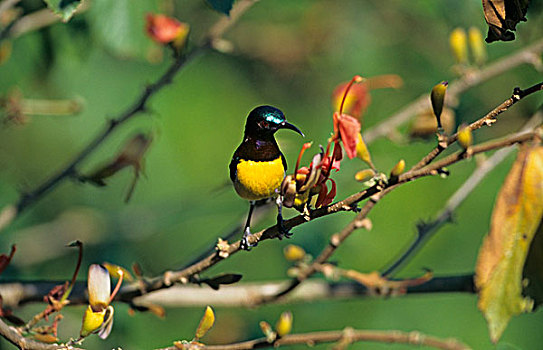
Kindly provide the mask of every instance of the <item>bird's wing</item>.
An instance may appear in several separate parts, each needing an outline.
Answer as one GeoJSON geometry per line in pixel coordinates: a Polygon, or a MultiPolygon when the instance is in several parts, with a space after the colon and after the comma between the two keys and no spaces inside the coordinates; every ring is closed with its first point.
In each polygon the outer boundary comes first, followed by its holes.
{"type": "Polygon", "coordinates": [[[285,173],[287,170],[287,162],[285,157],[281,151],[281,157],[285,173]]]}
{"type": "Polygon", "coordinates": [[[234,182],[236,178],[237,172],[237,166],[239,162],[240,158],[238,156],[234,155],[229,165],[230,174],[230,178],[232,182],[234,182]]]}

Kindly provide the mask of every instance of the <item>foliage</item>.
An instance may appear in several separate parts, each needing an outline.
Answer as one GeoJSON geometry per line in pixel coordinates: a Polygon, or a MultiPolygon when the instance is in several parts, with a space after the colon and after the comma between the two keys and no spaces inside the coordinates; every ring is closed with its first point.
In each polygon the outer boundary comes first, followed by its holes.
{"type": "Polygon", "coordinates": [[[480,307],[489,323],[490,339],[501,348],[533,348],[543,341],[539,328],[542,311],[511,317],[541,303],[541,202],[540,133],[514,134],[537,111],[542,95],[529,87],[540,81],[541,54],[537,7],[526,14],[527,1],[486,1],[482,3],[401,1],[380,2],[264,1],[95,0],[46,2],[66,23],[41,23],[41,27],[22,27],[30,15],[47,10],[24,1],[1,14],[0,91],[0,209],[1,252],[17,242],[17,252],[0,256],[2,278],[41,286],[44,279],[53,282],[27,300],[45,300],[39,309],[5,298],[0,308],[1,319],[15,324],[19,336],[42,342],[63,342],[87,348],[152,348],[173,343],[174,348],[193,349],[209,344],[233,344],[245,338],[255,347],[331,341],[340,349],[360,340],[443,346],[448,349],[494,348],[485,332],[486,323],[476,309],[471,275],[483,232],[487,232],[492,201],[512,161],[508,159],[449,211],[449,197],[473,170],[474,176],[490,166],[481,153],[506,148],[511,143],[524,143],[496,202],[489,233],[479,253],[476,281],[480,307]],[[246,206],[224,188],[231,152],[242,134],[245,112],[262,103],[277,104],[306,135],[305,145],[284,135],[278,140],[290,167],[281,188],[286,226],[295,234],[288,242],[269,239],[277,237],[276,211],[265,205],[257,208],[252,228],[261,244],[250,253],[239,252],[236,224],[246,206]],[[285,297],[293,297],[289,310],[273,305],[248,311],[240,307],[279,300],[281,288],[267,281],[286,279],[285,297]],[[490,27],[488,39],[508,40],[525,14],[530,22],[519,26],[515,42],[486,45],[476,24],[485,16],[490,27]],[[102,272],[102,283],[76,281],[80,265],[102,272]],[[75,255],[62,246],[76,238],[86,243],[72,276],[75,255]],[[439,224],[419,223],[441,208],[449,215],[439,224]],[[201,301],[188,305],[191,294],[223,296],[215,303],[201,301]],[[444,286],[457,293],[410,298],[406,294],[442,290],[444,286]],[[417,220],[417,235],[411,248],[404,247],[417,220]],[[249,292],[231,309],[234,290],[249,292]],[[385,274],[383,266],[400,261],[398,254],[407,260],[385,274]],[[512,197],[526,202],[525,206],[508,203],[512,197]],[[527,236],[511,235],[521,225],[527,236]],[[519,6],[516,17],[511,19],[511,4],[519,6]],[[436,339],[418,332],[457,339],[436,339]],[[316,287],[308,292],[298,294],[306,285],[316,287]],[[119,279],[113,292],[110,277],[119,279]],[[172,292],[174,302],[160,295],[172,292]],[[428,242],[432,230],[441,234],[428,242]],[[158,321],[144,311],[167,319],[158,321]],[[340,330],[335,332],[311,332],[322,329],[340,330]]]}

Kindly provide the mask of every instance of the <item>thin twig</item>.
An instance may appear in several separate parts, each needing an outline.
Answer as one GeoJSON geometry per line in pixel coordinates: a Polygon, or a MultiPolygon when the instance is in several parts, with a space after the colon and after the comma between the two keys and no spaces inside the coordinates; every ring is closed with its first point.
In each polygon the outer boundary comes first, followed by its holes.
{"type": "MultiPolygon", "coordinates": [[[[261,338],[243,342],[225,345],[202,345],[204,346],[195,345],[187,348],[198,350],[248,350],[271,347],[276,347],[288,345],[303,344],[310,346],[321,343],[328,343],[337,342],[344,339],[348,329],[349,342],[369,342],[392,343],[413,345],[420,346],[427,346],[438,349],[447,350],[465,350],[470,349],[470,347],[453,338],[446,339],[442,339],[426,335],[416,331],[412,332],[368,330],[357,330],[350,328],[344,330],[315,332],[300,334],[288,334],[270,343],[266,338],[261,338]]],[[[179,350],[179,348],[173,346],[159,350],[179,350]]]]}
{"type": "Polygon", "coordinates": [[[9,326],[0,319],[0,333],[3,337],[14,345],[18,348],[22,350],[58,350],[62,349],[79,350],[83,350],[78,348],[72,347],[68,347],[64,345],[53,344],[49,344],[43,343],[28,339],[23,336],[19,333],[13,328],[9,326]]]}
{"type": "MultiPolygon", "coordinates": [[[[512,147],[507,147],[497,151],[489,158],[479,165],[473,173],[455,193],[450,198],[444,207],[433,221],[428,223],[422,223],[417,225],[417,237],[408,247],[386,270],[382,272],[382,276],[389,276],[396,272],[416,251],[436,233],[446,222],[450,222],[453,213],[458,207],[473,191],[478,184],[499,164],[515,149],[512,147]]],[[[541,124],[543,120],[543,112],[539,111],[526,123],[522,130],[526,131],[534,128],[541,124]]]]}
{"type": "MultiPolygon", "coordinates": [[[[455,102],[462,93],[475,86],[483,82],[504,72],[523,64],[533,64],[535,57],[543,52],[543,40],[539,40],[530,46],[523,48],[516,52],[492,63],[480,70],[465,75],[449,84],[446,102],[447,105],[455,104],[455,102]]],[[[364,132],[363,137],[366,143],[371,143],[377,138],[385,136],[389,134],[412,117],[431,108],[429,97],[429,93],[425,93],[395,114],[387,118],[382,122],[364,132]]]]}
{"type": "MultiPolygon", "coordinates": [[[[491,126],[496,120],[497,116],[506,111],[513,105],[519,101],[524,97],[543,89],[543,82],[536,84],[525,90],[520,90],[519,88],[515,88],[511,97],[505,101],[481,118],[472,123],[468,127],[472,132],[484,126],[491,126]]],[[[456,133],[442,142],[438,142],[438,145],[426,156],[422,159],[414,166],[409,171],[413,171],[421,168],[433,161],[434,159],[452,144],[457,141],[458,133],[456,133]]]]}

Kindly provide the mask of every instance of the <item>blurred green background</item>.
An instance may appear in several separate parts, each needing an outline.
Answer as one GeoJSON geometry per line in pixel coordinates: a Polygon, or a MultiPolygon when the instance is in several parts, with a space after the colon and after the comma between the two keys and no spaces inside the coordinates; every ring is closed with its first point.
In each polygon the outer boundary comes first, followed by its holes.
{"type": "MultiPolygon", "coordinates": [[[[230,188],[227,170],[231,155],[240,142],[246,115],[255,105],[270,104],[279,107],[307,136],[303,140],[293,133],[281,132],[277,135],[291,170],[303,141],[325,144],[332,127],[330,97],[333,87],[357,74],[369,77],[384,74],[399,74],[404,80],[403,88],[374,91],[364,119],[363,130],[380,122],[442,80],[454,80],[453,59],[448,47],[448,35],[453,28],[475,26],[487,34],[480,1],[380,0],[368,1],[260,0],[225,37],[234,44],[233,54],[208,52],[194,60],[166,87],[151,99],[151,113],[138,116],[117,131],[80,168],[84,174],[114,157],[123,144],[137,131],[151,132],[155,138],[145,158],[145,176],[141,178],[128,205],[123,200],[133,173],[126,169],[109,180],[106,188],[66,181],[27,211],[0,236],[0,251],[7,252],[14,242],[19,250],[2,279],[70,279],[77,253],[63,245],[78,238],[85,243],[84,267],[79,279],[85,279],[87,265],[107,261],[128,267],[137,261],[149,276],[183,265],[244,220],[248,205],[230,188]]],[[[66,24],[59,23],[13,40],[11,58],[0,67],[0,93],[5,95],[17,87],[26,98],[84,100],[84,109],[76,116],[31,116],[27,124],[0,126],[0,207],[15,202],[20,192],[35,187],[70,161],[108,121],[133,103],[144,85],[160,77],[170,61],[168,53],[144,36],[144,15],[149,11],[169,12],[192,26],[191,43],[198,42],[210,25],[222,16],[201,0],[93,0],[89,9],[66,24]]],[[[232,342],[261,336],[257,322],[264,319],[273,324],[283,310],[293,310],[295,332],[341,329],[347,326],[362,329],[417,331],[441,337],[455,337],[476,349],[539,349],[543,341],[543,312],[514,317],[497,347],[490,343],[484,318],[476,307],[476,295],[441,294],[265,306],[257,309],[216,308],[217,326],[203,339],[208,344],[232,342]]],[[[384,267],[414,238],[416,221],[432,218],[476,167],[473,160],[453,166],[449,179],[425,178],[401,187],[379,203],[370,215],[374,230],[355,232],[332,258],[342,267],[368,272],[384,267]]],[[[494,199],[514,157],[510,157],[491,173],[455,214],[455,223],[446,225],[400,273],[402,277],[418,276],[425,267],[439,275],[472,273],[481,241],[488,228],[494,199]]],[[[283,259],[282,248],[290,242],[301,246],[313,256],[319,253],[332,233],[339,231],[353,216],[345,213],[323,218],[295,229],[293,239],[266,241],[249,253],[238,254],[205,273],[208,277],[223,272],[243,273],[243,281],[285,280],[289,263],[283,259]]],[[[116,305],[114,331],[106,341],[91,336],[83,345],[90,349],[122,348],[143,349],[170,345],[175,340],[192,338],[203,308],[168,309],[164,320],[147,313],[129,317],[127,305],[116,305]]],[[[458,124],[477,119],[510,96],[513,86],[527,87],[540,81],[542,74],[530,66],[520,66],[465,93],[456,111],[458,124]]],[[[369,145],[375,165],[386,174],[401,157],[411,166],[433,147],[433,142],[406,140],[397,143],[383,138],[369,145]]],[[[532,96],[512,108],[496,126],[478,131],[474,139],[480,141],[517,131],[543,101],[542,95],[532,96]]],[[[519,24],[516,42],[488,44],[490,62],[540,39],[543,32],[538,8],[528,13],[528,22],[519,24]]],[[[365,165],[357,159],[343,162],[341,171],[333,175],[338,184],[338,200],[362,188],[352,176],[365,165]]],[[[83,306],[66,308],[60,330],[61,339],[78,336],[83,306]]],[[[407,349],[411,346],[357,343],[355,349],[407,349]]],[[[32,304],[15,313],[28,318],[44,306],[32,304]]],[[[275,223],[272,211],[252,229],[258,230],[275,223]]],[[[41,1],[23,0],[26,12],[42,6],[41,1]]],[[[1,348],[11,347],[2,339],[1,348]]]]}

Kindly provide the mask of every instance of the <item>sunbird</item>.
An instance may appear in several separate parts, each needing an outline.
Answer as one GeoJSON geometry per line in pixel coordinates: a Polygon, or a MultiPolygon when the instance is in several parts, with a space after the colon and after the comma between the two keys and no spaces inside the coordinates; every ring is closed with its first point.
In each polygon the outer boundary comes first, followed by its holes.
{"type": "MultiPolygon", "coordinates": [[[[276,142],[274,135],[279,129],[290,129],[304,136],[302,132],[295,126],[287,122],[282,111],[272,106],[264,105],[253,109],[249,114],[246,121],[243,140],[234,153],[229,166],[231,180],[238,195],[243,198],[249,200],[250,207],[241,244],[241,249],[248,250],[252,247],[248,240],[250,234],[250,221],[256,201],[269,198],[275,198],[278,194],[278,190],[283,180],[287,167],[287,163],[276,142]]],[[[280,234],[288,236],[288,232],[282,227],[283,220],[280,208],[280,202],[278,201],[279,212],[277,218],[277,222],[280,234]]]]}

